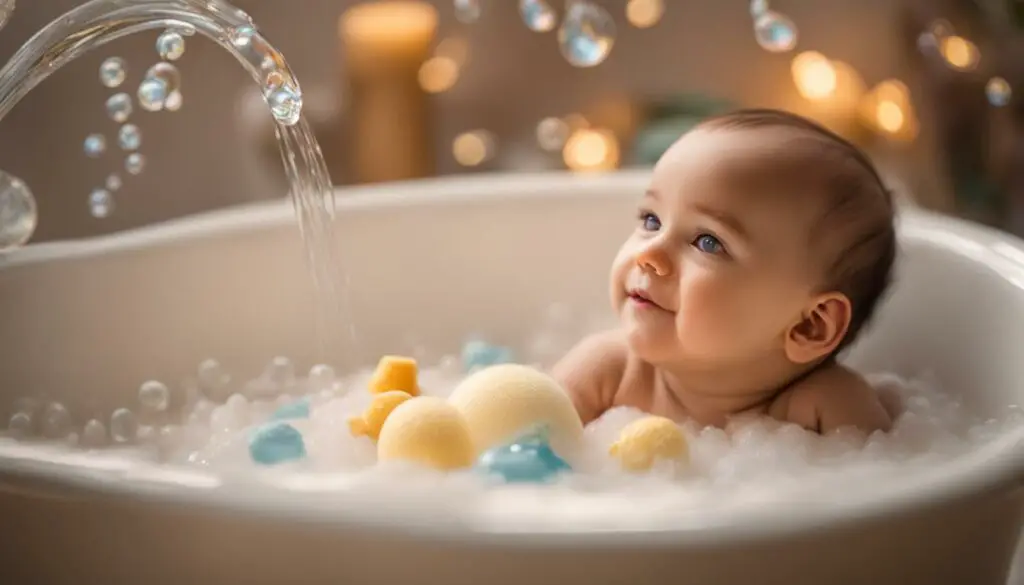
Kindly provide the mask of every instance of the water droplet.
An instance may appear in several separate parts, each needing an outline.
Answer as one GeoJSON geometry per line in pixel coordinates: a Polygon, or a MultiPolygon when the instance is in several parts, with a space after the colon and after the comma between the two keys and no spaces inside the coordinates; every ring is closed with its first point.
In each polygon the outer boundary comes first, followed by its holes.
{"type": "Polygon", "coordinates": [[[751,0],[749,10],[751,16],[755,19],[765,14],[769,9],[769,5],[768,0],[751,0]]]}
{"type": "Polygon", "coordinates": [[[177,31],[169,30],[162,33],[158,38],[156,42],[156,49],[161,58],[170,61],[178,60],[185,53],[185,42],[183,37],[177,31]]]}
{"type": "Polygon", "coordinates": [[[106,102],[106,109],[109,117],[116,122],[121,123],[125,122],[131,114],[133,110],[131,97],[126,93],[122,92],[112,95],[106,102]]]}
{"type": "Polygon", "coordinates": [[[163,108],[168,95],[168,90],[166,82],[160,79],[150,78],[146,78],[140,84],[137,92],[137,96],[140,106],[145,110],[152,112],[158,111],[163,108]]]}
{"type": "Polygon", "coordinates": [[[93,217],[101,219],[108,217],[114,208],[114,202],[112,194],[108,190],[101,188],[96,188],[90,193],[88,201],[90,212],[93,217]]]}
{"type": "Polygon", "coordinates": [[[42,430],[45,437],[56,439],[63,438],[70,432],[72,423],[70,411],[62,404],[57,402],[50,402],[44,409],[42,415],[42,430]]]}
{"type": "Polygon", "coordinates": [[[24,245],[32,236],[36,228],[38,219],[36,202],[31,192],[23,181],[5,172],[0,171],[0,252],[24,245]]]}
{"type": "Polygon", "coordinates": [[[91,419],[84,425],[80,440],[82,445],[88,447],[99,447],[104,446],[107,442],[107,429],[103,422],[96,419],[91,419]]]}
{"type": "Polygon", "coordinates": [[[133,124],[125,124],[119,129],[118,138],[119,144],[122,149],[128,151],[137,150],[141,145],[141,132],[137,126],[133,124]]]}
{"type": "Polygon", "coordinates": [[[0,28],[4,27],[10,19],[15,9],[15,0],[0,0],[0,28]]]}
{"type": "Polygon", "coordinates": [[[163,107],[168,111],[175,112],[181,109],[183,101],[183,97],[180,92],[176,91],[167,96],[163,107]]]}
{"type": "Polygon", "coordinates": [[[134,414],[130,409],[124,408],[119,408],[112,413],[110,423],[110,432],[113,439],[119,443],[125,443],[133,441],[138,435],[139,426],[136,418],[134,414]]]}
{"type": "Polygon", "coordinates": [[[536,32],[547,32],[553,30],[557,22],[557,15],[550,5],[545,0],[520,0],[519,5],[520,14],[524,22],[529,29],[536,32]]]}
{"type": "Polygon", "coordinates": [[[17,412],[10,417],[8,424],[8,433],[15,438],[24,438],[30,436],[32,433],[33,422],[30,414],[23,412],[17,412]]]}
{"type": "Polygon", "coordinates": [[[1004,107],[1008,105],[1012,97],[1012,89],[1009,83],[1003,77],[993,77],[987,82],[985,91],[988,100],[994,107],[1004,107]]]}
{"type": "Polygon", "coordinates": [[[469,24],[478,20],[481,14],[480,0],[454,0],[454,9],[456,18],[461,22],[469,24]]]}
{"type": "Polygon", "coordinates": [[[569,135],[569,125],[563,120],[556,117],[550,117],[542,120],[538,125],[536,131],[537,140],[540,147],[545,150],[553,152],[557,151],[561,151],[569,135]]]}
{"type": "Polygon", "coordinates": [[[589,2],[577,1],[569,6],[558,32],[558,42],[564,58],[572,65],[578,67],[590,67],[598,65],[606,59],[613,46],[616,32],[614,21],[604,9],[589,2]]]}
{"type": "Polygon", "coordinates": [[[120,189],[122,185],[122,181],[119,175],[115,173],[108,176],[105,182],[105,187],[110,191],[116,191],[120,189]]]}
{"type": "Polygon", "coordinates": [[[87,156],[93,158],[97,158],[105,152],[106,148],[106,141],[103,135],[94,133],[87,136],[84,142],[84,150],[87,156]]]}
{"type": "Polygon", "coordinates": [[[238,48],[243,48],[250,45],[253,37],[256,33],[255,27],[248,25],[244,25],[233,29],[230,33],[230,39],[233,45],[238,48]]]}
{"type": "Polygon", "coordinates": [[[138,398],[141,405],[146,409],[152,412],[163,412],[169,407],[170,401],[170,391],[166,385],[158,381],[150,380],[142,384],[139,389],[138,398]]]}
{"type": "Polygon", "coordinates": [[[777,53],[790,51],[796,46],[798,38],[796,26],[788,17],[773,11],[768,11],[759,16],[755,21],[754,30],[757,43],[764,49],[770,52],[777,53]]]}
{"type": "Polygon", "coordinates": [[[271,110],[273,117],[282,124],[289,126],[294,125],[300,119],[302,107],[302,97],[298,90],[293,88],[288,85],[283,85],[273,89],[266,94],[266,100],[271,110]]]}
{"type": "Polygon", "coordinates": [[[125,169],[129,174],[136,175],[140,174],[143,170],[145,165],[145,160],[144,156],[138,153],[132,153],[125,158],[125,169]]]}
{"type": "Polygon", "coordinates": [[[171,94],[180,91],[181,85],[181,74],[177,67],[169,63],[161,62],[154,65],[147,70],[145,77],[153,79],[159,79],[164,81],[166,88],[164,99],[171,94]]]}
{"type": "Polygon", "coordinates": [[[99,71],[101,83],[106,87],[113,88],[120,86],[125,81],[127,68],[124,60],[118,57],[112,57],[103,61],[99,71]]]}
{"type": "Polygon", "coordinates": [[[167,29],[174,32],[186,37],[192,36],[196,34],[196,29],[193,25],[186,23],[179,23],[167,29]]]}

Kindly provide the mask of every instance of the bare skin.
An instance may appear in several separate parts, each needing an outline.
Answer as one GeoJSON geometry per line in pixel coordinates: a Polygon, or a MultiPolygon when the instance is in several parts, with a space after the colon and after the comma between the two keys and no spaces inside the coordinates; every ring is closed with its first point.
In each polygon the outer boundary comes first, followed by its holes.
{"type": "Polygon", "coordinates": [[[736,188],[735,171],[763,163],[765,156],[786,143],[786,129],[691,131],[668,150],[654,169],[650,188],[639,203],[636,231],[623,243],[610,271],[611,304],[620,317],[620,328],[584,339],[555,366],[552,374],[565,386],[585,424],[616,406],[629,406],[679,421],[690,419],[704,425],[723,426],[732,415],[758,412],[821,433],[852,426],[867,432],[891,429],[894,406],[879,396],[860,375],[828,359],[845,335],[851,318],[851,302],[839,292],[820,290],[822,257],[828,249],[808,250],[807,236],[818,212],[813,194],[774,191],[770,188],[736,188]]]}

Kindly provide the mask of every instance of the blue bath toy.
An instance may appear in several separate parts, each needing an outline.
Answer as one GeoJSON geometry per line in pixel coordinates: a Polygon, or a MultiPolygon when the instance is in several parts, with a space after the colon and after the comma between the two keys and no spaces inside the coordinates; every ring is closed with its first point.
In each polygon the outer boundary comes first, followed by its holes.
{"type": "Polygon", "coordinates": [[[273,421],[295,419],[305,419],[310,417],[310,403],[308,398],[304,398],[294,402],[283,405],[276,410],[269,418],[273,421]]]}
{"type": "Polygon", "coordinates": [[[491,344],[481,340],[473,340],[466,343],[463,348],[461,358],[464,369],[467,373],[477,369],[504,363],[511,363],[513,360],[512,352],[507,348],[491,344]]]}
{"type": "Polygon", "coordinates": [[[509,483],[543,483],[552,481],[562,473],[571,472],[571,467],[551,449],[548,443],[546,430],[541,429],[525,434],[509,444],[493,448],[483,453],[478,460],[477,469],[481,472],[509,483]]]}
{"type": "Polygon", "coordinates": [[[299,459],[305,457],[306,452],[302,434],[294,427],[287,423],[278,421],[266,424],[258,428],[250,435],[249,446],[250,455],[255,462],[265,465],[271,465],[299,459]]]}

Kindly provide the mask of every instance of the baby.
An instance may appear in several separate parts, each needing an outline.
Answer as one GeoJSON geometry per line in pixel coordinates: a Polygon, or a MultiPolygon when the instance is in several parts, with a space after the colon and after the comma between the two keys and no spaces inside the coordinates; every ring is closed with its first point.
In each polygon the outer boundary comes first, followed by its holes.
{"type": "Polygon", "coordinates": [[[722,426],[732,414],[762,413],[822,433],[849,425],[869,432],[891,428],[893,412],[861,376],[838,363],[836,357],[861,331],[888,286],[896,252],[893,199],[870,162],[855,146],[806,119],[776,110],[744,110],[708,120],[680,138],[659,160],[637,210],[636,229],[620,248],[610,273],[611,300],[622,327],[584,339],[555,365],[553,374],[568,390],[585,424],[612,407],[628,406],[681,421],[689,418],[703,425],[722,426]]]}

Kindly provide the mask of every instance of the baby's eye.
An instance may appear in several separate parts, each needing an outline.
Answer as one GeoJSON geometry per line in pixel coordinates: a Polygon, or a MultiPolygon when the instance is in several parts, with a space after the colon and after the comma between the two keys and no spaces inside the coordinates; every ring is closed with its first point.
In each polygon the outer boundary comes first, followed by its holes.
{"type": "Polygon", "coordinates": [[[702,252],[713,255],[723,254],[724,250],[724,247],[720,240],[714,236],[709,234],[701,234],[693,241],[692,245],[702,252]]]}
{"type": "Polygon", "coordinates": [[[639,218],[645,231],[658,231],[661,227],[661,221],[654,213],[644,211],[639,214],[639,218]]]}

